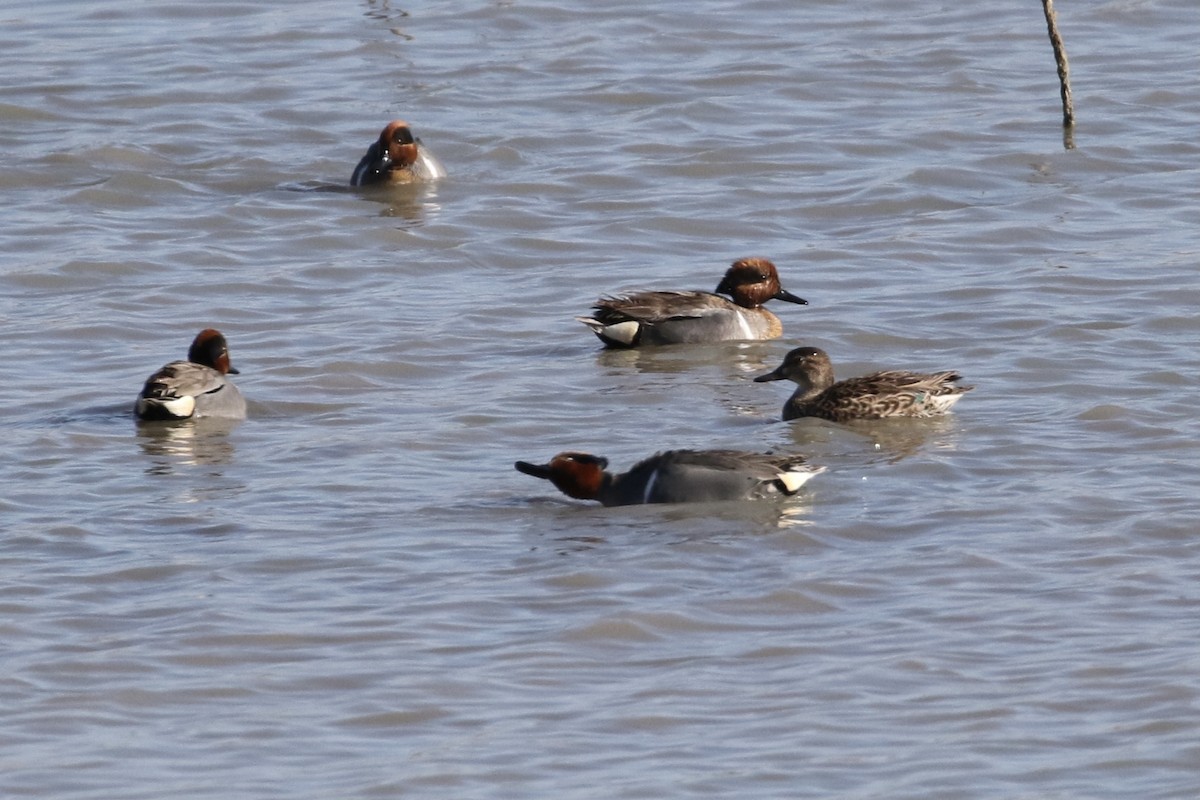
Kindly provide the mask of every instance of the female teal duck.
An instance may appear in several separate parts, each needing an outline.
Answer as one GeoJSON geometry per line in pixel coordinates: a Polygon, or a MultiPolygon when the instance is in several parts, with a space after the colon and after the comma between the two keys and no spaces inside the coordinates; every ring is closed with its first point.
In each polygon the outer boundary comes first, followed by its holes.
{"type": "Polygon", "coordinates": [[[783,420],[812,416],[842,423],[854,419],[878,419],[890,417],[930,417],[944,414],[968,391],[975,387],[955,385],[962,377],[952,370],[926,374],[898,370],[884,371],[836,382],[832,365],[828,355],[821,349],[813,347],[800,347],[789,352],[780,366],[771,372],[754,378],[755,383],[789,379],[799,386],[783,408],[783,420]]]}

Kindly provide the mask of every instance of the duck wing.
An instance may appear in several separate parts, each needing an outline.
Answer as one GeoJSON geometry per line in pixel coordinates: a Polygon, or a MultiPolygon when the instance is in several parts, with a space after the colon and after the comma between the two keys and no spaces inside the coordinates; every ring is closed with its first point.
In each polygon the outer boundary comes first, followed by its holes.
{"type": "Polygon", "coordinates": [[[206,366],[187,361],[176,361],[166,365],[147,379],[142,393],[142,397],[171,397],[196,396],[221,390],[228,382],[226,378],[221,372],[206,366]]]}
{"type": "Polygon", "coordinates": [[[661,503],[747,500],[782,494],[794,494],[812,476],[825,470],[821,467],[812,467],[800,456],[789,457],[730,450],[678,450],[659,453],[637,464],[619,480],[621,490],[630,496],[630,502],[661,503]]]}
{"type": "Polygon", "coordinates": [[[601,298],[594,306],[594,319],[605,324],[612,324],[631,320],[646,324],[659,324],[667,321],[700,318],[727,310],[734,305],[725,298],[713,293],[700,291],[647,291],[601,298]]]}
{"type": "Polygon", "coordinates": [[[952,370],[929,374],[898,370],[890,370],[845,380],[830,387],[811,401],[811,405],[824,412],[820,415],[831,419],[876,418],[899,416],[928,416],[940,413],[954,403],[937,402],[937,398],[957,397],[973,388],[955,385],[962,377],[952,370]]]}
{"type": "Polygon", "coordinates": [[[145,419],[178,419],[191,417],[196,410],[197,402],[225,391],[236,393],[236,389],[221,372],[203,365],[187,361],[177,361],[167,364],[147,379],[136,403],[136,415],[145,419]]]}

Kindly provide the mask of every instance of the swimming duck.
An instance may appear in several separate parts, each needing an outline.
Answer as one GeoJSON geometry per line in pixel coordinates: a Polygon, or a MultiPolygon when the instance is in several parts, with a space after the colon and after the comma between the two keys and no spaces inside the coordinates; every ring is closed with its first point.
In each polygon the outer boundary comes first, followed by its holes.
{"type": "Polygon", "coordinates": [[[141,420],[174,420],[198,417],[217,417],[239,419],[246,417],[246,403],[238,388],[225,376],[239,373],[231,365],[225,337],[216,329],[204,329],[196,336],[189,349],[187,360],[168,363],[148,378],[135,404],[135,413],[141,420]]]}
{"type": "Polygon", "coordinates": [[[765,258],[744,258],[733,262],[714,292],[694,291],[645,291],[617,297],[603,297],[595,303],[593,316],[575,318],[591,329],[607,347],[626,348],[650,345],[772,339],[782,335],[782,325],[777,316],[762,307],[768,300],[775,299],[805,305],[807,301],[783,289],[775,265],[765,258]]]}
{"type": "Polygon", "coordinates": [[[808,466],[800,456],[783,456],[728,450],[673,450],[658,453],[635,464],[628,472],[615,475],[606,471],[608,462],[606,458],[579,452],[561,452],[543,466],[518,460],[514,465],[519,472],[551,481],[561,492],[576,499],[595,500],[606,506],[638,504],[753,500],[794,494],[812,477],[825,471],[825,467],[808,466]]]}
{"type": "Polygon", "coordinates": [[[391,185],[438,179],[446,176],[446,170],[413,133],[406,122],[397,119],[388,124],[357,165],[351,177],[351,186],[391,185]]]}
{"type": "Polygon", "coordinates": [[[926,374],[903,371],[884,371],[836,382],[832,364],[826,352],[816,347],[799,347],[789,352],[780,366],[771,372],[754,378],[755,382],[790,380],[798,383],[798,388],[784,406],[782,419],[789,420],[811,416],[839,422],[855,419],[877,419],[889,417],[930,417],[944,414],[972,387],[954,385],[962,377],[952,370],[926,374]]]}

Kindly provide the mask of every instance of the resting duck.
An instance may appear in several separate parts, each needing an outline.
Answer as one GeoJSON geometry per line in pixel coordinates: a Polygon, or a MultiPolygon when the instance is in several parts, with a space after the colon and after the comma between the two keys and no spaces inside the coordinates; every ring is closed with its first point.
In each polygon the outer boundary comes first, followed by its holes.
{"type": "Polygon", "coordinates": [[[771,372],[754,378],[755,383],[789,379],[799,385],[784,407],[783,420],[812,416],[840,423],[855,419],[878,419],[892,417],[932,417],[946,413],[965,393],[975,387],[955,385],[962,378],[957,372],[948,371],[926,374],[903,371],[884,371],[836,382],[832,364],[826,352],[816,347],[800,347],[789,352],[780,366],[771,372]]]}
{"type": "Polygon", "coordinates": [[[607,347],[618,348],[687,343],[707,343],[724,341],[773,339],[782,335],[782,322],[762,305],[773,298],[806,306],[807,301],[783,289],[775,265],[765,258],[744,258],[733,262],[714,292],[694,291],[644,291],[616,297],[603,297],[595,303],[593,316],[576,318],[591,329],[607,347]],[[720,295],[728,294],[732,300],[720,295]]]}
{"type": "Polygon", "coordinates": [[[438,179],[446,176],[446,169],[413,134],[406,121],[396,120],[388,124],[357,165],[351,177],[351,186],[377,186],[403,184],[438,179]]]}
{"type": "Polygon", "coordinates": [[[658,453],[635,464],[627,473],[615,474],[605,471],[609,463],[606,458],[578,452],[561,452],[542,466],[518,460],[514,465],[519,472],[551,481],[561,492],[573,498],[598,501],[605,506],[640,504],[754,500],[793,495],[812,477],[825,471],[825,467],[809,466],[800,456],[783,456],[728,450],[672,450],[658,453]]]}
{"type": "Polygon", "coordinates": [[[136,417],[143,420],[175,420],[205,417],[216,417],[238,419],[246,417],[246,403],[238,388],[225,376],[239,373],[231,364],[225,337],[216,329],[204,329],[196,336],[189,349],[186,361],[175,361],[167,364],[148,378],[135,404],[136,417]]]}

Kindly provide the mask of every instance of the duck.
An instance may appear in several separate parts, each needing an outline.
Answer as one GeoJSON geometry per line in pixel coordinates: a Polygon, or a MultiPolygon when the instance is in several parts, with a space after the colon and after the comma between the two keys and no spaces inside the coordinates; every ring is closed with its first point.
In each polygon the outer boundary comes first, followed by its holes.
{"type": "Polygon", "coordinates": [[[371,144],[353,172],[350,182],[352,186],[379,186],[403,184],[433,180],[447,176],[445,168],[412,132],[408,124],[402,120],[394,120],[387,124],[375,142],[371,144]]]}
{"type": "Polygon", "coordinates": [[[187,359],[168,363],[148,378],[135,403],[135,414],[141,420],[177,420],[206,417],[241,419],[246,416],[246,402],[238,388],[229,380],[228,375],[240,373],[231,364],[226,339],[220,331],[208,327],[198,333],[188,350],[187,359]]]}
{"type": "Polygon", "coordinates": [[[762,305],[771,298],[807,306],[807,301],[783,289],[776,266],[766,258],[750,257],[733,261],[714,291],[641,291],[625,295],[601,297],[593,307],[593,315],[576,317],[609,348],[627,348],[675,344],[774,339],[782,335],[782,322],[762,305]]]}
{"type": "Polygon", "coordinates": [[[804,417],[816,417],[836,422],[844,422],[857,419],[878,419],[894,417],[912,417],[925,418],[943,415],[974,387],[957,385],[961,375],[954,371],[921,373],[899,370],[882,371],[836,382],[832,363],[827,353],[820,348],[803,346],[789,351],[781,365],[771,372],[754,378],[755,383],[789,379],[799,386],[783,407],[783,420],[791,420],[804,417]]]}
{"type": "Polygon", "coordinates": [[[731,450],[681,450],[662,451],[638,462],[626,473],[614,474],[607,471],[608,459],[583,452],[568,451],[557,454],[546,465],[517,461],[514,466],[519,472],[550,481],[563,493],[575,499],[599,501],[604,507],[643,504],[756,500],[794,495],[814,476],[825,471],[825,467],[808,465],[805,458],[731,450]]]}

